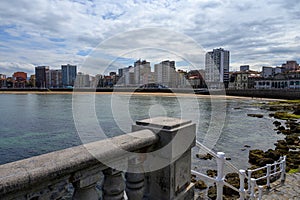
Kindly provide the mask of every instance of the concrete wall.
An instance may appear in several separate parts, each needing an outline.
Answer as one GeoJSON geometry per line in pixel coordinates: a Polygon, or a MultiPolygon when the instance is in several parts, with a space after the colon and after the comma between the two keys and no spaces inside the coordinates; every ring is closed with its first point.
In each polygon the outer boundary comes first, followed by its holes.
{"type": "Polygon", "coordinates": [[[266,98],[285,99],[300,99],[300,90],[288,90],[280,89],[276,90],[260,89],[256,89],[238,90],[234,90],[228,89],[227,91],[226,89],[226,94],[232,96],[238,96],[253,97],[266,98]]]}

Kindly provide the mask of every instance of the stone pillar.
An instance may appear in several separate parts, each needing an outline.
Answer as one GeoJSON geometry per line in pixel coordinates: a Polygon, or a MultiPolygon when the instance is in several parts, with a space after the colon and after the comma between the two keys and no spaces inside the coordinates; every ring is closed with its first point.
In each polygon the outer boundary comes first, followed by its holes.
{"type": "Polygon", "coordinates": [[[122,172],[110,168],[103,171],[104,176],[103,191],[103,200],[122,200],[124,199],[124,195],[125,185],[123,175],[122,177],[122,172]]]}
{"type": "Polygon", "coordinates": [[[75,190],[74,193],[73,199],[76,200],[83,200],[88,199],[93,200],[97,200],[99,199],[99,195],[96,189],[96,185],[99,180],[100,180],[101,176],[101,171],[100,171],[97,169],[90,169],[92,170],[87,170],[80,172],[79,172],[74,175],[74,179],[78,180],[74,182],[73,185],[75,190]]]}
{"type": "MultiPolygon", "coordinates": [[[[145,175],[142,173],[134,173],[128,172],[125,174],[126,182],[126,193],[129,200],[136,200],[143,199],[145,186],[145,175]]],[[[133,167],[140,171],[143,171],[141,164],[141,160],[138,158],[132,158],[134,159],[130,159],[128,164],[129,164],[130,167],[133,167]]]]}
{"type": "Polygon", "coordinates": [[[191,148],[195,146],[196,126],[191,121],[165,117],[159,117],[138,121],[132,126],[133,131],[136,131],[144,129],[148,129],[159,135],[159,141],[156,147],[152,151],[152,162],[147,163],[145,166],[149,166],[149,171],[146,175],[146,190],[145,198],[150,199],[170,200],[171,199],[194,199],[194,188],[191,182],[191,148]]]}

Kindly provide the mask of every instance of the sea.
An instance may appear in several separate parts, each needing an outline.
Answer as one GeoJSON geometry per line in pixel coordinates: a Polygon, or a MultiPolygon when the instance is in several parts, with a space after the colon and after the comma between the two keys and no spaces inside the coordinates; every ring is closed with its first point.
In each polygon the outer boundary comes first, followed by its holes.
{"type": "MultiPolygon", "coordinates": [[[[226,97],[204,95],[132,94],[108,94],[104,93],[72,94],[47,94],[21,93],[19,94],[0,94],[0,164],[3,164],[63,149],[79,145],[88,141],[82,138],[82,127],[78,127],[78,120],[89,124],[87,130],[94,126],[99,127],[93,130],[101,130],[106,137],[112,137],[130,132],[132,124],[136,121],[152,117],[163,116],[192,120],[196,125],[196,139],[215,152],[223,152],[233,165],[240,169],[249,167],[248,159],[249,149],[275,149],[274,143],[284,137],[274,132],[273,118],[269,117],[270,111],[261,108],[261,106],[271,100],[248,98],[226,97]],[[263,118],[250,117],[246,114],[263,114],[263,118]],[[84,113],[92,111],[94,115],[84,113]],[[96,119],[90,119],[91,115],[96,119]],[[90,122],[97,122],[95,125],[90,122]]],[[[206,161],[196,158],[196,154],[205,153],[195,146],[193,150],[192,169],[205,170],[214,166],[215,161],[206,161]]],[[[100,138],[94,137],[89,137],[89,142],[100,138]]]]}

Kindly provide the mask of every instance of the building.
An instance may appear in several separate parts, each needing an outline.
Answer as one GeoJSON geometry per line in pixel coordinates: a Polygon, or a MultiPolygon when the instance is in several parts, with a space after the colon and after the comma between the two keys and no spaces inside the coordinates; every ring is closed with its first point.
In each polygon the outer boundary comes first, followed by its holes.
{"type": "Polygon", "coordinates": [[[15,72],[12,77],[13,77],[13,87],[16,88],[25,88],[27,83],[27,73],[23,72],[15,72]]]}
{"type": "Polygon", "coordinates": [[[154,66],[155,79],[156,83],[163,85],[170,88],[174,88],[178,86],[177,81],[179,75],[176,71],[175,65],[175,61],[171,61],[168,60],[164,61],[160,62],[162,63],[156,64],[154,66]]]}
{"type": "Polygon", "coordinates": [[[75,80],[77,75],[77,66],[75,65],[66,64],[68,65],[63,65],[61,66],[62,72],[62,83],[63,87],[73,87],[74,85],[75,80]]]}
{"type": "Polygon", "coordinates": [[[300,69],[299,64],[295,61],[291,60],[293,61],[287,61],[286,63],[282,64],[283,72],[294,71],[298,70],[300,69]]]}
{"type": "Polygon", "coordinates": [[[256,71],[248,70],[247,71],[243,71],[233,72],[230,77],[229,88],[232,89],[250,89],[255,87],[255,81],[262,79],[260,73],[256,71]]]}
{"type": "Polygon", "coordinates": [[[48,70],[46,73],[47,84],[46,85],[47,88],[61,88],[62,86],[62,70],[60,69],[56,69],[52,70],[48,70]]]}
{"type": "Polygon", "coordinates": [[[129,66],[124,68],[118,69],[118,71],[119,79],[117,85],[120,86],[134,86],[135,84],[135,77],[134,68],[133,66],[129,66]]]}
{"type": "Polygon", "coordinates": [[[250,70],[250,69],[249,65],[243,65],[241,66],[240,67],[240,71],[246,71],[250,70]]]}
{"type": "Polygon", "coordinates": [[[2,74],[0,74],[0,88],[6,88],[7,87],[6,82],[6,75],[2,74]]]}
{"type": "Polygon", "coordinates": [[[90,76],[87,74],[85,74],[81,72],[80,71],[77,75],[76,79],[76,83],[75,86],[79,88],[85,88],[90,87],[90,76]]]}
{"type": "Polygon", "coordinates": [[[37,88],[45,88],[46,86],[47,81],[46,72],[49,70],[49,66],[37,66],[39,67],[35,67],[35,76],[36,80],[35,85],[37,88]]]}
{"type": "Polygon", "coordinates": [[[188,72],[187,75],[186,75],[190,85],[193,88],[205,88],[207,87],[205,81],[205,75],[204,77],[205,71],[203,70],[192,70],[188,72]]]}
{"type": "Polygon", "coordinates": [[[206,82],[209,88],[223,88],[223,87],[227,88],[229,83],[229,70],[230,56],[230,52],[221,48],[217,49],[213,49],[213,51],[209,52],[206,53],[205,60],[205,70],[206,82]]]}
{"type": "Polygon", "coordinates": [[[300,72],[294,71],[289,71],[291,72],[278,74],[271,78],[255,81],[255,88],[258,89],[300,89],[300,72]]]}
{"type": "Polygon", "coordinates": [[[262,69],[262,77],[265,78],[271,78],[278,74],[282,73],[282,68],[280,67],[269,67],[263,66],[262,69]]]}
{"type": "Polygon", "coordinates": [[[149,82],[148,77],[149,73],[150,75],[151,69],[150,62],[145,61],[147,60],[140,61],[142,60],[136,60],[138,61],[134,62],[134,69],[135,83],[137,86],[150,83],[149,82]]]}
{"type": "Polygon", "coordinates": [[[36,80],[35,75],[30,75],[28,86],[29,84],[29,87],[36,87],[35,82],[36,84],[36,80]]]}

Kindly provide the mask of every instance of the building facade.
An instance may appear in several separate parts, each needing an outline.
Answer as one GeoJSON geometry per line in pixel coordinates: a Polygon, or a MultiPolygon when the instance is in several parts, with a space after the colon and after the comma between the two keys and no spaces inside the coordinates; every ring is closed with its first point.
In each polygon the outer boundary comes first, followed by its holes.
{"type": "Polygon", "coordinates": [[[47,78],[46,73],[49,69],[49,66],[37,66],[39,67],[35,67],[35,76],[36,80],[35,85],[37,88],[44,88],[46,87],[46,83],[48,82],[47,78]]]}
{"type": "Polygon", "coordinates": [[[13,87],[16,88],[25,88],[27,83],[27,73],[23,72],[15,72],[12,77],[13,77],[13,87]]]}
{"type": "Polygon", "coordinates": [[[209,88],[223,88],[223,87],[227,88],[229,83],[229,70],[230,56],[230,52],[221,48],[217,49],[213,49],[213,51],[209,52],[206,53],[205,62],[205,71],[206,81],[209,88]]]}
{"type": "Polygon", "coordinates": [[[61,66],[62,72],[62,83],[63,87],[73,87],[74,85],[75,80],[77,75],[77,66],[75,65],[66,64],[68,65],[63,65],[61,66]]]}
{"type": "Polygon", "coordinates": [[[53,69],[55,70],[49,70],[46,72],[47,82],[46,87],[49,88],[61,88],[62,86],[62,70],[58,69],[53,69]]]}
{"type": "Polygon", "coordinates": [[[160,62],[162,63],[156,64],[154,66],[155,79],[156,83],[163,85],[170,88],[174,88],[177,87],[178,83],[179,74],[176,71],[175,65],[175,61],[171,61],[168,60],[164,61],[160,62]]]}
{"type": "Polygon", "coordinates": [[[81,88],[85,88],[90,87],[90,76],[87,74],[85,74],[81,72],[80,71],[77,75],[76,79],[76,83],[75,86],[81,88]]]}
{"type": "Polygon", "coordinates": [[[135,85],[139,86],[140,85],[147,84],[149,83],[148,76],[151,72],[151,69],[150,62],[145,61],[147,60],[140,61],[142,60],[137,60],[134,64],[134,71],[135,81],[135,85]]]}

